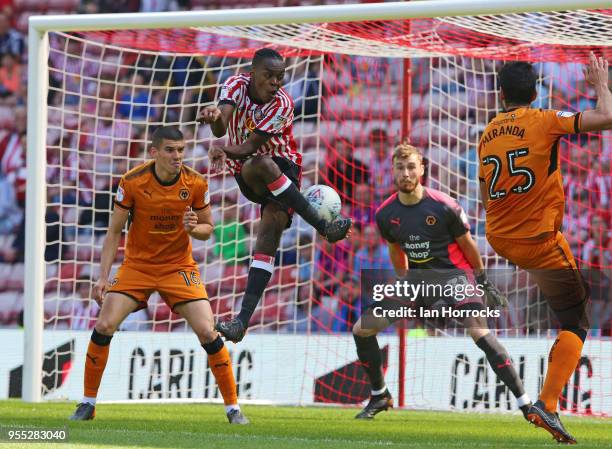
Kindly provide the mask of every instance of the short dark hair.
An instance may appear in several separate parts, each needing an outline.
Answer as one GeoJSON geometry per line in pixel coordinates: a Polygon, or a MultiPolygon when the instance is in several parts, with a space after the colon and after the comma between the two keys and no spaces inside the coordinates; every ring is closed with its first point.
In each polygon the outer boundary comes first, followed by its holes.
{"type": "Polygon", "coordinates": [[[498,74],[498,80],[506,102],[507,103],[518,105],[531,104],[536,89],[537,75],[531,63],[519,61],[512,61],[503,65],[498,74]]]}
{"type": "Polygon", "coordinates": [[[284,61],[283,57],[277,51],[270,48],[261,48],[255,52],[252,61],[252,67],[261,64],[264,60],[272,58],[273,59],[278,59],[284,61]]]}
{"type": "Polygon", "coordinates": [[[185,139],[182,133],[177,126],[161,126],[154,131],[152,138],[152,147],[159,148],[163,140],[171,140],[176,141],[185,139]]]}

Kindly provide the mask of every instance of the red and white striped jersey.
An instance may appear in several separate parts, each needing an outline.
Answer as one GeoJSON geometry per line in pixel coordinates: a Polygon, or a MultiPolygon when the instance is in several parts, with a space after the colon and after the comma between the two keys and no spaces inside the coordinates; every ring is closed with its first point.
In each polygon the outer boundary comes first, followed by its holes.
{"type": "Polygon", "coordinates": [[[21,144],[20,137],[17,133],[3,132],[0,138],[0,172],[5,176],[7,176],[21,167],[25,158],[23,153],[23,149],[21,144]]]}
{"type": "MultiPolygon", "coordinates": [[[[230,145],[239,145],[246,141],[252,132],[272,136],[254,155],[266,155],[283,157],[301,166],[302,158],[293,137],[292,125],[294,117],[294,104],[292,99],[283,88],[279,89],[274,98],[266,104],[255,103],[248,93],[248,87],[251,81],[251,74],[244,73],[228,78],[221,88],[218,104],[232,104],[235,109],[228,126],[230,145]]],[[[232,175],[239,172],[243,161],[231,160],[227,158],[226,163],[232,175]]]]}
{"type": "Polygon", "coordinates": [[[0,136],[0,176],[5,176],[13,185],[17,199],[21,204],[25,204],[26,176],[26,158],[25,149],[23,146],[21,136],[17,133],[4,132],[0,136]]]}

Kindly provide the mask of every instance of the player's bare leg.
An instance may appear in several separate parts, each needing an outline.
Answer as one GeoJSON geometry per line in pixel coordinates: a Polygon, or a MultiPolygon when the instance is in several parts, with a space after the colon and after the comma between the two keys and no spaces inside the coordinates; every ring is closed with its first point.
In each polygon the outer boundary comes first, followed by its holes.
{"type": "Polygon", "coordinates": [[[69,420],[88,420],[95,418],[95,407],[97,394],[107,361],[111,339],[118,327],[129,314],[137,309],[138,305],[136,301],[129,297],[119,293],[113,292],[106,295],[88,346],[85,363],[84,388],[84,396],[82,401],[77,405],[77,409],[69,420]]]}
{"type": "Polygon", "coordinates": [[[526,420],[528,411],[531,406],[531,400],[525,390],[522,382],[514,366],[506,349],[490,331],[484,318],[469,317],[464,319],[463,323],[475,343],[485,354],[488,362],[497,376],[510,390],[516,398],[518,406],[526,420]]]}
{"type": "Polygon", "coordinates": [[[174,310],[179,314],[184,317],[197,336],[202,346],[208,355],[208,364],[216,380],[225,404],[226,414],[231,424],[249,424],[248,420],[242,413],[238,404],[237,390],[230,355],[219,334],[215,331],[213,314],[208,300],[199,300],[176,304],[174,310]]]}
{"type": "Polygon", "coordinates": [[[274,258],[279,245],[282,234],[289,220],[289,216],[282,206],[271,202],[263,210],[259,225],[253,258],[249,271],[246,287],[239,314],[233,319],[217,323],[216,329],[229,341],[237,342],[242,340],[248,327],[250,319],[253,314],[266,287],[272,276],[274,267],[274,258]]]}
{"type": "Polygon", "coordinates": [[[263,155],[254,157],[245,162],[241,169],[241,175],[248,186],[260,196],[266,196],[271,192],[275,199],[287,207],[292,209],[319,232],[322,236],[332,243],[345,239],[352,223],[350,218],[338,218],[330,223],[322,218],[301,193],[296,185],[285,175],[281,171],[277,164],[268,156],[263,155]]]}
{"type": "Polygon", "coordinates": [[[371,397],[368,403],[361,412],[356,415],[355,419],[373,419],[375,415],[381,412],[393,407],[393,399],[385,384],[383,371],[382,356],[376,335],[391,324],[387,319],[374,317],[369,310],[353,325],[353,334],[359,359],[370,380],[371,388],[371,397]]]}

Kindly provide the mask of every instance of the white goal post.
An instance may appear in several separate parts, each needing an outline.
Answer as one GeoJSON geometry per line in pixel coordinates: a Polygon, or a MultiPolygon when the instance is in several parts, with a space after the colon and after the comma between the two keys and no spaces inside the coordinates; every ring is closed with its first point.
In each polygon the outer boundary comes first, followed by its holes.
{"type": "MultiPolygon", "coordinates": [[[[24,308],[24,361],[22,395],[23,401],[36,402],[42,401],[43,330],[44,326],[43,307],[45,276],[45,212],[47,203],[46,186],[46,143],[48,114],[46,102],[48,91],[49,32],[69,32],[76,31],[199,28],[234,26],[348,22],[398,19],[493,15],[497,14],[600,9],[611,6],[609,0],[424,0],[421,1],[328,6],[264,8],[231,10],[192,11],[188,12],[47,16],[34,16],[29,18],[28,57],[28,88],[27,185],[24,308]]],[[[301,48],[316,49],[316,43],[304,48],[298,41],[295,46],[301,48]]],[[[292,46],[292,39],[283,40],[283,45],[292,46]]]]}

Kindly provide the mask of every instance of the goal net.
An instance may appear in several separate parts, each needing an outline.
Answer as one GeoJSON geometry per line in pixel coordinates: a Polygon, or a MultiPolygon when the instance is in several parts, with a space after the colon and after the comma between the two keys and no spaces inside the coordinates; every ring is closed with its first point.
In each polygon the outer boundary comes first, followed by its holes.
{"type": "MultiPolygon", "coordinates": [[[[80,398],[85,350],[99,309],[90,298],[118,181],[123,173],[146,160],[152,132],[160,125],[179,124],[187,142],[185,163],[208,176],[215,226],[214,238],[207,242],[194,241],[194,252],[217,318],[223,319],[239,311],[258,224],[259,208],[242,197],[231,174],[209,174],[207,148],[227,141],[213,137],[209,128],[195,122],[199,109],[217,100],[221,85],[230,76],[247,70],[254,50],[265,45],[279,50],[287,60],[285,88],[295,101],[294,137],[303,155],[302,189],[318,182],[336,187],[343,201],[343,212],[355,220],[352,238],[333,247],[319,237],[297,216],[282,240],[273,277],[253,317],[247,338],[237,346],[230,345],[241,398],[264,402],[305,404],[322,403],[359,404],[369,396],[369,387],[355,352],[351,329],[361,312],[360,269],[391,267],[373,220],[375,210],[393,190],[390,153],[403,138],[422,149],[427,160],[426,184],[451,195],[464,208],[487,267],[492,270],[511,303],[500,319],[492,323],[515,361],[531,398],[536,397],[543,381],[548,350],[555,336],[547,306],[527,276],[493,253],[484,236],[484,212],[479,203],[477,144],[485,125],[501,108],[495,74],[506,59],[533,61],[539,74],[536,107],[575,111],[595,107],[594,91],[584,82],[581,69],[591,49],[611,59],[609,35],[612,31],[610,9],[398,20],[177,28],[168,29],[50,32],[46,69],[49,80],[46,103],[45,150],[37,156],[45,159],[45,219],[43,369],[43,398],[80,398]]],[[[592,282],[595,321],[579,365],[560,403],[570,413],[612,414],[610,275],[610,215],[612,143],[609,132],[562,137],[558,149],[567,197],[564,230],[587,278],[592,282]]],[[[462,328],[407,323],[379,335],[388,386],[403,407],[508,411],[517,408],[462,328]]],[[[203,350],[183,319],[170,311],[157,293],[152,295],[146,309],[131,315],[114,338],[100,392],[100,400],[171,399],[219,399],[203,350]]],[[[124,254],[119,250],[115,270],[124,254]]]]}

